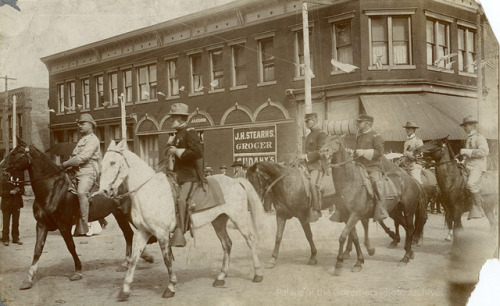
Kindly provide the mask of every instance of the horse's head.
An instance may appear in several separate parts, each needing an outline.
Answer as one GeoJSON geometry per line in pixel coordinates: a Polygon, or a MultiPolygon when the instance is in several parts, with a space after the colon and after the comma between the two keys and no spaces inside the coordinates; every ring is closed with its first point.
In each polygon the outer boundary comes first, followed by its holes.
{"type": "Polygon", "coordinates": [[[129,167],[124,155],[124,153],[127,149],[126,146],[126,142],[122,140],[117,146],[114,141],[111,142],[105,154],[101,164],[102,166],[100,180],[100,188],[98,193],[108,196],[114,196],[117,192],[119,187],[127,176],[129,175],[129,167]]]}
{"type": "Polygon", "coordinates": [[[319,151],[320,155],[320,162],[323,166],[329,163],[333,156],[339,152],[343,147],[342,142],[342,137],[337,135],[331,135],[326,138],[325,143],[319,151]]]}
{"type": "Polygon", "coordinates": [[[18,144],[7,156],[1,163],[1,167],[3,168],[4,173],[8,174],[26,170],[30,166],[31,162],[30,151],[30,146],[19,138],[17,138],[18,144]]]}
{"type": "Polygon", "coordinates": [[[425,160],[433,160],[439,162],[443,157],[448,147],[447,137],[440,139],[430,140],[425,142],[424,145],[416,149],[414,153],[418,156],[421,156],[425,160]]]}
{"type": "Polygon", "coordinates": [[[248,168],[246,175],[247,178],[254,187],[257,192],[262,200],[264,197],[267,189],[273,182],[277,178],[286,171],[284,166],[280,165],[276,163],[268,162],[257,162],[248,168]]]}

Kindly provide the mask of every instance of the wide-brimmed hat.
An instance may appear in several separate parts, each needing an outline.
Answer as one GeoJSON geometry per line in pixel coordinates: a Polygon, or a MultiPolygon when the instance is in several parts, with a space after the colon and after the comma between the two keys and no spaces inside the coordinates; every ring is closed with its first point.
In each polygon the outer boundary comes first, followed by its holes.
{"type": "Polygon", "coordinates": [[[218,168],[221,169],[227,169],[227,166],[226,165],[222,165],[218,168]]]}
{"type": "Polygon", "coordinates": [[[318,114],[316,113],[309,113],[305,115],[305,120],[314,119],[318,119],[318,114]]]}
{"type": "Polygon", "coordinates": [[[418,129],[419,127],[416,123],[411,121],[407,121],[405,126],[401,126],[404,128],[411,128],[418,129]]]}
{"type": "Polygon", "coordinates": [[[476,124],[479,122],[476,120],[474,120],[472,116],[468,116],[464,118],[463,119],[463,123],[459,125],[462,126],[469,124],[476,124]]]}
{"type": "Polygon", "coordinates": [[[211,172],[214,170],[209,166],[208,166],[204,168],[204,172],[211,172]]]}
{"type": "Polygon", "coordinates": [[[79,119],[76,120],[77,123],[86,122],[90,122],[96,129],[97,125],[96,122],[90,114],[84,113],[86,114],[81,114],[79,119]]]}
{"type": "Polygon", "coordinates": [[[239,166],[244,167],[244,164],[240,161],[235,161],[232,165],[231,167],[234,167],[239,166]]]}
{"type": "Polygon", "coordinates": [[[175,103],[171,105],[171,109],[169,113],[171,115],[189,115],[189,110],[188,105],[187,105],[183,103],[175,103]]]}
{"type": "Polygon", "coordinates": [[[372,122],[373,124],[374,120],[374,117],[370,116],[366,114],[360,114],[358,117],[357,121],[359,122],[363,121],[372,122]]]}

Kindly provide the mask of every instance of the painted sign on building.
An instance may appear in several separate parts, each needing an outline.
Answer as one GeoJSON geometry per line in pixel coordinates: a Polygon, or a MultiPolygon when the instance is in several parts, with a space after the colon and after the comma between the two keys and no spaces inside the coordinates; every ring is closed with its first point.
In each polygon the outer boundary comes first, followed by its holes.
{"type": "Polygon", "coordinates": [[[234,161],[242,161],[245,165],[250,166],[256,162],[267,161],[271,161],[276,162],[276,125],[266,126],[242,128],[233,128],[233,143],[234,161]]]}

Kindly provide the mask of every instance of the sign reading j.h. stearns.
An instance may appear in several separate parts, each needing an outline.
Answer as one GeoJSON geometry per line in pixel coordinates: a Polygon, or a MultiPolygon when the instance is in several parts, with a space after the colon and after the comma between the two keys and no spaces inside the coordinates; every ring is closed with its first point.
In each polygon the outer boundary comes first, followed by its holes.
{"type": "Polygon", "coordinates": [[[264,126],[260,127],[237,128],[233,129],[233,138],[234,152],[235,156],[239,154],[251,154],[276,153],[276,126],[264,126]]]}

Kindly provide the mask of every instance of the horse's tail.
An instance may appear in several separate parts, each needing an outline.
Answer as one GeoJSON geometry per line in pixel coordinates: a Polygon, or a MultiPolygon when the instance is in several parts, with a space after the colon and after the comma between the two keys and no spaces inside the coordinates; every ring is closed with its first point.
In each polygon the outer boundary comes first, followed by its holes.
{"type": "Polygon", "coordinates": [[[420,185],[419,187],[419,200],[417,206],[417,208],[415,214],[415,231],[414,236],[417,240],[421,238],[423,234],[423,229],[428,217],[427,214],[427,201],[424,190],[420,185]]]}
{"type": "Polygon", "coordinates": [[[261,227],[261,220],[264,214],[264,208],[259,196],[251,183],[247,179],[243,178],[237,178],[238,183],[243,186],[247,194],[248,203],[252,221],[252,225],[254,234],[257,240],[259,239],[259,230],[261,227]]]}

